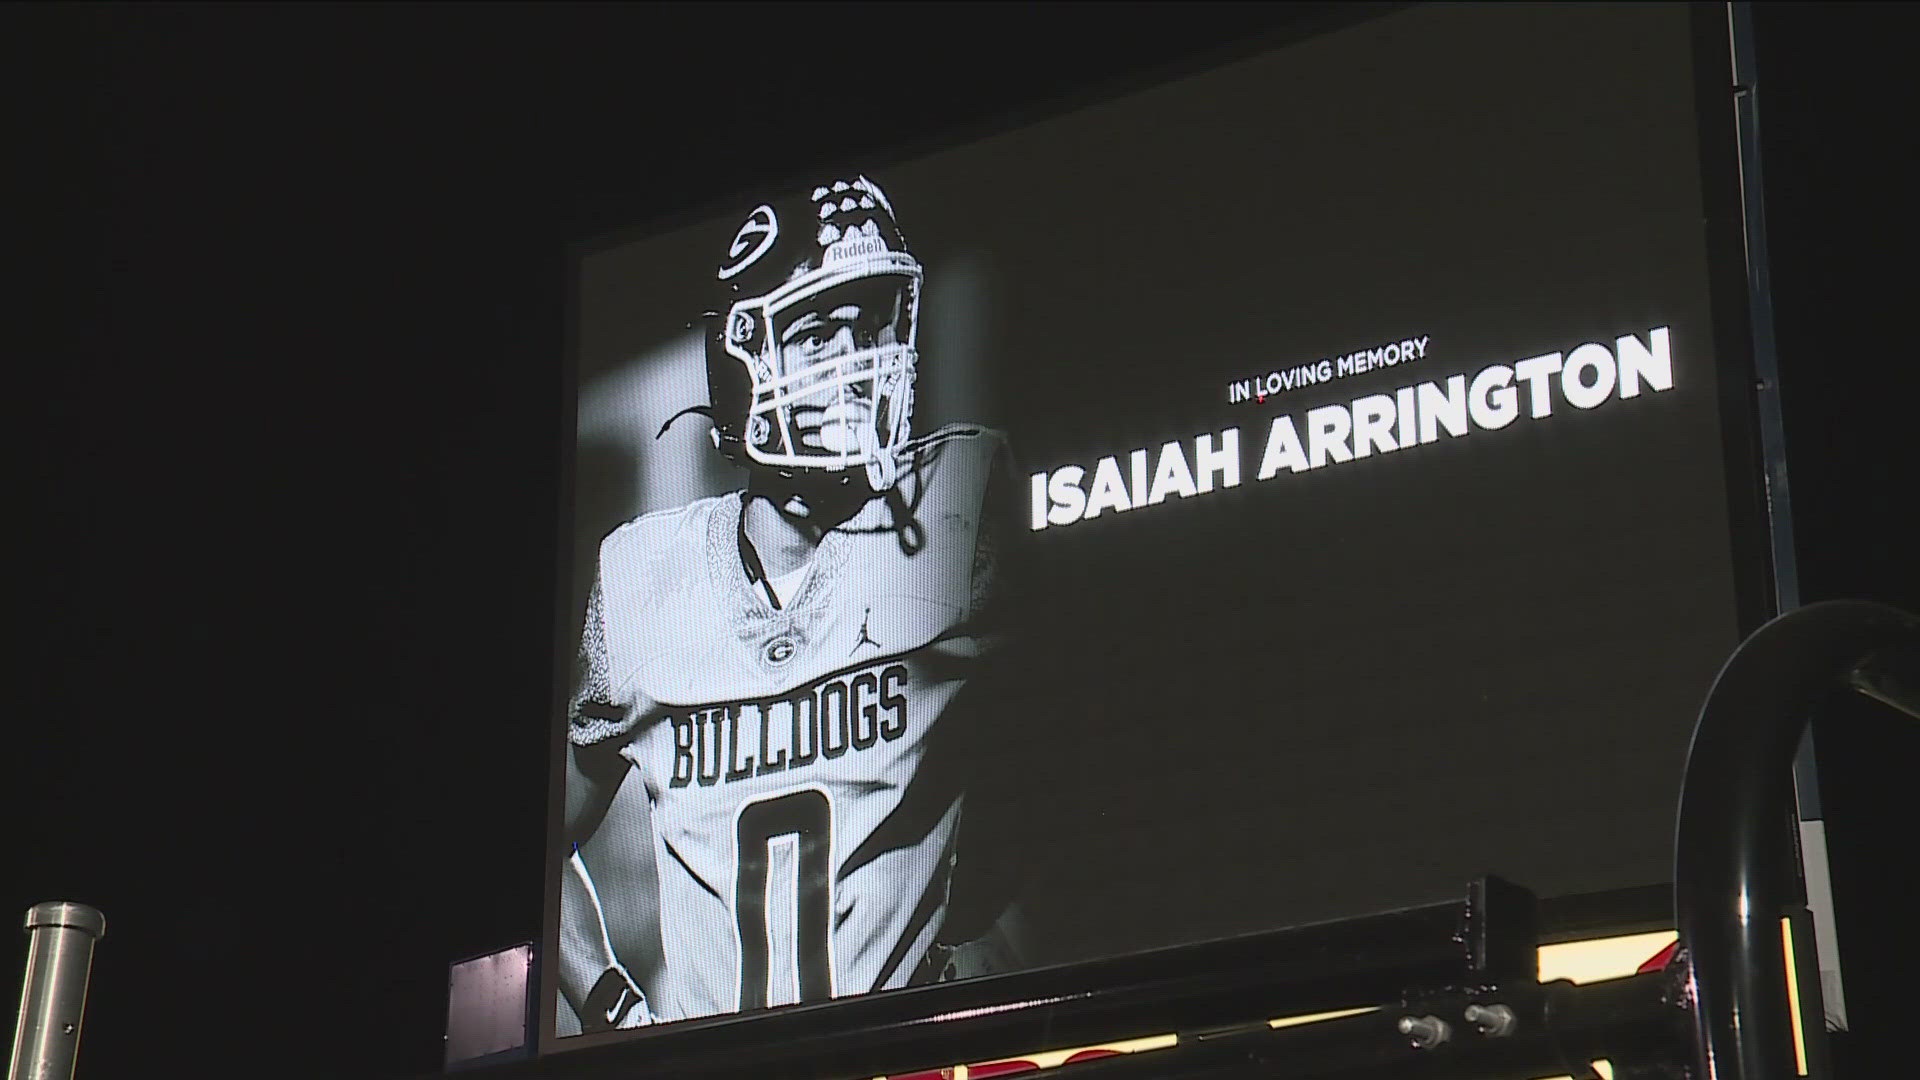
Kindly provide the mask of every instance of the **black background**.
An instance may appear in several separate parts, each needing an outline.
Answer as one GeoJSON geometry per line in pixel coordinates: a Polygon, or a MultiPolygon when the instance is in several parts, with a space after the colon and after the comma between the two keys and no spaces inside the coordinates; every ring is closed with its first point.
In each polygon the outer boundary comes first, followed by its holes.
{"type": "MultiPolygon", "coordinates": [[[[9,356],[16,654],[6,770],[11,848],[3,903],[78,898],[108,912],[79,1074],[103,1076],[182,1065],[218,1074],[261,1065],[290,1076],[415,1074],[438,1066],[447,962],[538,934],[567,242],[636,223],[639,205],[681,206],[764,178],[769,153],[801,164],[909,141],[935,126],[983,122],[1202,54],[1311,12],[1185,6],[1104,8],[626,8],[11,7],[4,15],[11,180],[9,356]],[[806,138],[772,139],[779,108],[822,117],[806,138]],[[860,54],[879,57],[887,76],[839,82],[829,74],[860,54]]],[[[1908,548],[1893,527],[1912,482],[1910,299],[1901,159],[1910,90],[1899,84],[1897,13],[1829,4],[1759,12],[1768,201],[1802,598],[1861,596],[1919,606],[1908,548]]],[[[1884,720],[1821,733],[1855,1035],[1841,1053],[1862,1062],[1895,1022],[1896,907],[1881,885],[1914,815],[1895,794],[1914,733],[1884,720]]],[[[0,961],[19,971],[24,934],[0,961]]]]}

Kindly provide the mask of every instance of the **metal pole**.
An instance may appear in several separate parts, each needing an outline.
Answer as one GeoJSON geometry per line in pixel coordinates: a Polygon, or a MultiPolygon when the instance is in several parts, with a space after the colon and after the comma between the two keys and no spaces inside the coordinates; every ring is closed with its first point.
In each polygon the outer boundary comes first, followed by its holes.
{"type": "MultiPolygon", "coordinates": [[[[1766,1080],[1794,1074],[1795,1063],[1786,997],[1784,955],[1777,925],[1793,899],[1797,867],[1782,826],[1791,808],[1791,763],[1808,717],[1824,696],[1846,687],[1850,673],[1887,667],[1861,668],[1862,658],[1920,648],[1920,618],[1880,604],[1832,600],[1787,612],[1754,632],[1729,658],[1702,707],[1687,760],[1676,830],[1675,901],[1681,941],[1688,952],[1698,1054],[1695,1075],[1699,1080],[1766,1080]]],[[[1898,701],[1905,693],[1888,688],[1885,695],[1898,701]]],[[[1890,677],[1873,685],[1892,688],[1890,677]]]]}
{"type": "Polygon", "coordinates": [[[26,913],[25,928],[31,940],[8,1080],[72,1080],[94,945],[105,933],[105,918],[96,908],[72,902],[54,901],[37,904],[26,913]]]}

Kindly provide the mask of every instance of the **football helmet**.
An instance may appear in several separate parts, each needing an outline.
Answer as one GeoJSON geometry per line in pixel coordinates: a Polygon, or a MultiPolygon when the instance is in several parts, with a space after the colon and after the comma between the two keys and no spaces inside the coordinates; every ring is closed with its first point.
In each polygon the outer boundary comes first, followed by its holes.
{"type": "Polygon", "coordinates": [[[786,199],[755,206],[736,231],[715,273],[722,300],[707,315],[706,356],[715,444],[731,461],[793,475],[863,472],[876,493],[891,488],[898,476],[898,454],[910,438],[922,267],[909,251],[886,194],[865,176],[814,185],[786,199]]]}

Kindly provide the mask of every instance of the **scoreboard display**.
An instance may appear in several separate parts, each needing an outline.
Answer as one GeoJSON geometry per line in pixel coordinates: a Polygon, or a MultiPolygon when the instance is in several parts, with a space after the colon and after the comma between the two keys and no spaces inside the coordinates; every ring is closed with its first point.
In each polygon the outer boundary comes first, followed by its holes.
{"type": "Polygon", "coordinates": [[[908,159],[878,155],[703,198],[707,212],[580,247],[574,262],[572,504],[557,702],[544,1048],[657,1038],[809,1006],[829,1028],[860,1000],[912,992],[937,1010],[943,987],[1445,899],[1490,871],[1550,898],[1631,891],[1671,880],[1673,814],[1693,718],[1719,664],[1769,607],[1729,107],[1724,19],[1683,5],[1463,5],[1403,7],[1188,76],[908,159]]]}

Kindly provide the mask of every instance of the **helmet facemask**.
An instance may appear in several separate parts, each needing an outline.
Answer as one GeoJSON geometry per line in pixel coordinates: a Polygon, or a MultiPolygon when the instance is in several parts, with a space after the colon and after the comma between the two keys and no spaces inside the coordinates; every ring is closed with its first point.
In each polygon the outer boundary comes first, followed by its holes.
{"type": "Polygon", "coordinates": [[[881,250],[801,274],[763,296],[740,300],[727,312],[723,333],[726,352],[745,367],[751,387],[741,444],[751,462],[778,469],[842,471],[863,467],[873,491],[887,491],[897,479],[899,454],[910,437],[921,270],[910,254],[881,250]]]}

